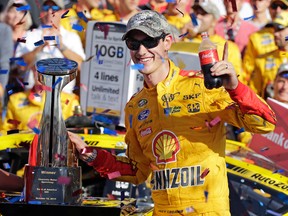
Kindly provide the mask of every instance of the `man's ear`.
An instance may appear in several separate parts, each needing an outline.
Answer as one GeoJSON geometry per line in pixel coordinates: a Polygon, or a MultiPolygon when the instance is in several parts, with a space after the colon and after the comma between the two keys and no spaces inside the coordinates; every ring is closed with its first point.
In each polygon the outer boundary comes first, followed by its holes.
{"type": "Polygon", "coordinates": [[[173,40],[173,36],[174,35],[170,34],[166,36],[164,42],[165,50],[169,50],[172,44],[174,39],[173,40]]]}

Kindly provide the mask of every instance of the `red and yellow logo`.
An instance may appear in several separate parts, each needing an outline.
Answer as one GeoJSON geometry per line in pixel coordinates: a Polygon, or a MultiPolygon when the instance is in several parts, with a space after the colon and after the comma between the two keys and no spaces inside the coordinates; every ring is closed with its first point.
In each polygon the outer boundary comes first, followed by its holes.
{"type": "Polygon", "coordinates": [[[176,160],[176,154],[179,152],[180,148],[179,142],[177,137],[173,132],[166,130],[162,131],[156,135],[152,142],[152,147],[153,155],[157,158],[156,163],[159,164],[175,162],[176,160]]]}

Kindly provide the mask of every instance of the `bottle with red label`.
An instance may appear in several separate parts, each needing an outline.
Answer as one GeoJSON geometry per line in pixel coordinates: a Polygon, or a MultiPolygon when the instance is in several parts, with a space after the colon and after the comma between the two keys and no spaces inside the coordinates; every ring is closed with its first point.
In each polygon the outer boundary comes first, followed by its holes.
{"type": "Polygon", "coordinates": [[[198,53],[200,61],[201,68],[204,75],[204,84],[207,89],[219,88],[223,85],[223,81],[221,76],[212,76],[211,73],[210,69],[215,63],[219,61],[217,49],[216,44],[212,43],[207,32],[203,32],[202,34],[201,32],[202,41],[199,47],[199,53],[198,53]]]}

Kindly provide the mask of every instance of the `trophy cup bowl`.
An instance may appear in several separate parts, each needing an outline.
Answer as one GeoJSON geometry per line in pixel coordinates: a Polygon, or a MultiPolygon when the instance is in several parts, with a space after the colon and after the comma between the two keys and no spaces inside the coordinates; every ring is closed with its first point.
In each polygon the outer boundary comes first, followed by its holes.
{"type": "Polygon", "coordinates": [[[40,60],[36,62],[36,66],[39,81],[46,87],[45,96],[45,103],[39,128],[40,132],[36,135],[30,148],[29,159],[29,164],[25,166],[24,179],[24,201],[29,203],[48,204],[67,204],[75,205],[82,203],[81,191],[82,185],[81,167],[78,165],[78,161],[76,155],[76,150],[69,139],[65,123],[62,117],[62,113],[60,99],[60,94],[63,88],[70,82],[76,78],[78,64],[74,61],[62,58],[52,58],[40,60]]]}

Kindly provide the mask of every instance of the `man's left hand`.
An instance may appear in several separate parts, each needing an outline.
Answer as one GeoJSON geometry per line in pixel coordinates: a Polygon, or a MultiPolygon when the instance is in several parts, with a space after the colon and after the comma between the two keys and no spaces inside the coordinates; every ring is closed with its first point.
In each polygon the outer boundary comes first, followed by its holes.
{"type": "Polygon", "coordinates": [[[227,40],[224,46],[223,56],[223,60],[218,62],[210,69],[211,71],[212,76],[223,76],[223,86],[228,90],[236,89],[236,88],[238,85],[238,78],[236,72],[232,63],[228,62],[228,43],[227,40]]]}

